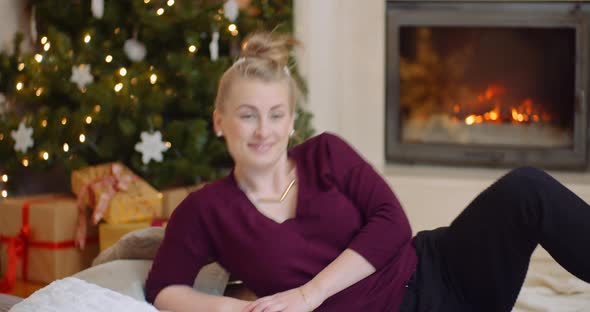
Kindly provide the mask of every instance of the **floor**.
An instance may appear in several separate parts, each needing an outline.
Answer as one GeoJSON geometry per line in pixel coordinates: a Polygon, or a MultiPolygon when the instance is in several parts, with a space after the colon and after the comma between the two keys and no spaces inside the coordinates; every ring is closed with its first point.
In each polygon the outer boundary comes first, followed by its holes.
{"type": "Polygon", "coordinates": [[[43,283],[31,282],[26,282],[18,280],[17,280],[16,284],[13,290],[9,294],[20,297],[25,298],[32,294],[32,293],[45,286],[47,285],[43,283]]]}

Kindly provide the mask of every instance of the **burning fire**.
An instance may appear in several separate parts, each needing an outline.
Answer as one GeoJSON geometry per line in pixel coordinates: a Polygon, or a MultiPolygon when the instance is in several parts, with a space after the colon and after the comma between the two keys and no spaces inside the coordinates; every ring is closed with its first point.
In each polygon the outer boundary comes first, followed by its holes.
{"type": "MultiPolygon", "coordinates": [[[[505,87],[498,85],[490,85],[484,92],[476,97],[476,104],[480,105],[495,100],[494,108],[482,114],[471,114],[464,118],[465,124],[470,125],[484,123],[500,123],[504,122],[521,123],[527,123],[551,120],[551,116],[547,113],[541,110],[541,105],[535,105],[532,99],[528,98],[524,100],[518,106],[506,106],[501,104],[499,97],[505,93],[505,87]],[[505,107],[509,107],[507,111],[505,107]]],[[[458,103],[453,106],[453,112],[457,114],[461,113],[461,107],[458,103]]]]}

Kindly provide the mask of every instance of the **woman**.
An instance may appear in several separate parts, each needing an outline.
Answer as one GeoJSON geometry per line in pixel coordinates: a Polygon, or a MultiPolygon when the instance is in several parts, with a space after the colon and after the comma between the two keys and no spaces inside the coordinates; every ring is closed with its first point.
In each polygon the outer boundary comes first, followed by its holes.
{"type": "Polygon", "coordinates": [[[539,242],[568,270],[586,281],[590,281],[590,206],[545,173],[529,167],[512,171],[478,196],[449,227],[423,232],[412,238],[409,223],[396,197],[379,174],[346,143],[335,135],[321,134],[288,151],[286,146],[293,131],[297,88],[287,69],[288,39],[270,34],[256,34],[247,40],[240,59],[226,71],[220,81],[213,118],[216,134],[224,138],[236,166],[227,177],[211,183],[188,196],[173,213],[146,283],[146,298],[160,309],[176,311],[510,311],[524,279],[531,253],[539,242]],[[261,298],[253,302],[208,295],[194,291],[191,287],[197,272],[211,259],[215,259],[261,298]]]}

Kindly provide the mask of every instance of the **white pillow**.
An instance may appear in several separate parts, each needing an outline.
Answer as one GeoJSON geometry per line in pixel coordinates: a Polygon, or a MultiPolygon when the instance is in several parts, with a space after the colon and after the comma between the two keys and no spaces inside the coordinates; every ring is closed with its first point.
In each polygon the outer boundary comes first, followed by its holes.
{"type": "Polygon", "coordinates": [[[152,260],[116,260],[89,268],[73,275],[75,277],[86,281],[112,290],[131,297],[137,300],[145,301],[144,288],[145,280],[152,264],[152,260]]]}
{"type": "MultiPolygon", "coordinates": [[[[92,267],[78,273],[73,276],[84,280],[129,296],[138,300],[145,301],[144,287],[145,281],[152,264],[152,260],[115,260],[92,267]]],[[[221,296],[224,292],[229,278],[229,273],[216,263],[211,263],[202,268],[195,279],[193,288],[208,294],[221,296]]]]}
{"type": "Polygon", "coordinates": [[[37,291],[27,298],[13,306],[9,311],[12,312],[84,312],[106,312],[115,311],[138,312],[159,312],[156,308],[145,302],[139,301],[104,287],[89,283],[74,277],[69,277],[60,280],[56,280],[47,286],[37,291]]]}

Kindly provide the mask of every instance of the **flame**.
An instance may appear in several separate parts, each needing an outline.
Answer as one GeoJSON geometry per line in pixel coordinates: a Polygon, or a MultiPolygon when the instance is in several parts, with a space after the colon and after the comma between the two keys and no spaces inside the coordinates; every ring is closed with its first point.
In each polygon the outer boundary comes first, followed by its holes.
{"type": "Polygon", "coordinates": [[[499,122],[500,112],[500,108],[501,107],[497,106],[493,109],[485,113],[482,115],[477,115],[473,114],[466,117],[464,122],[468,125],[483,123],[484,121],[489,122],[499,122]]]}
{"type": "Polygon", "coordinates": [[[512,107],[511,110],[512,121],[520,123],[524,122],[528,122],[550,121],[551,119],[551,115],[545,112],[539,110],[537,107],[542,107],[542,105],[535,105],[531,98],[526,98],[518,107],[512,107]]]}
{"type": "MultiPolygon", "coordinates": [[[[551,115],[543,111],[542,110],[542,105],[533,102],[532,98],[527,98],[518,105],[510,107],[506,110],[510,112],[510,116],[502,115],[502,106],[499,97],[505,93],[505,88],[500,85],[489,85],[482,94],[477,95],[476,100],[476,104],[488,103],[492,100],[495,100],[495,105],[493,109],[482,114],[471,114],[464,118],[465,124],[470,125],[485,123],[500,123],[508,121],[514,123],[524,123],[546,121],[551,121],[551,115]]],[[[456,114],[460,113],[462,107],[458,104],[453,104],[453,112],[456,114]]]]}
{"type": "Polygon", "coordinates": [[[495,110],[493,110],[484,114],[484,118],[487,120],[495,121],[498,120],[499,116],[499,112],[495,110]]]}
{"type": "Polygon", "coordinates": [[[503,86],[497,85],[491,85],[486,88],[486,89],[483,94],[477,96],[477,102],[480,103],[491,100],[493,98],[499,95],[501,95],[505,93],[505,89],[503,86]]]}

